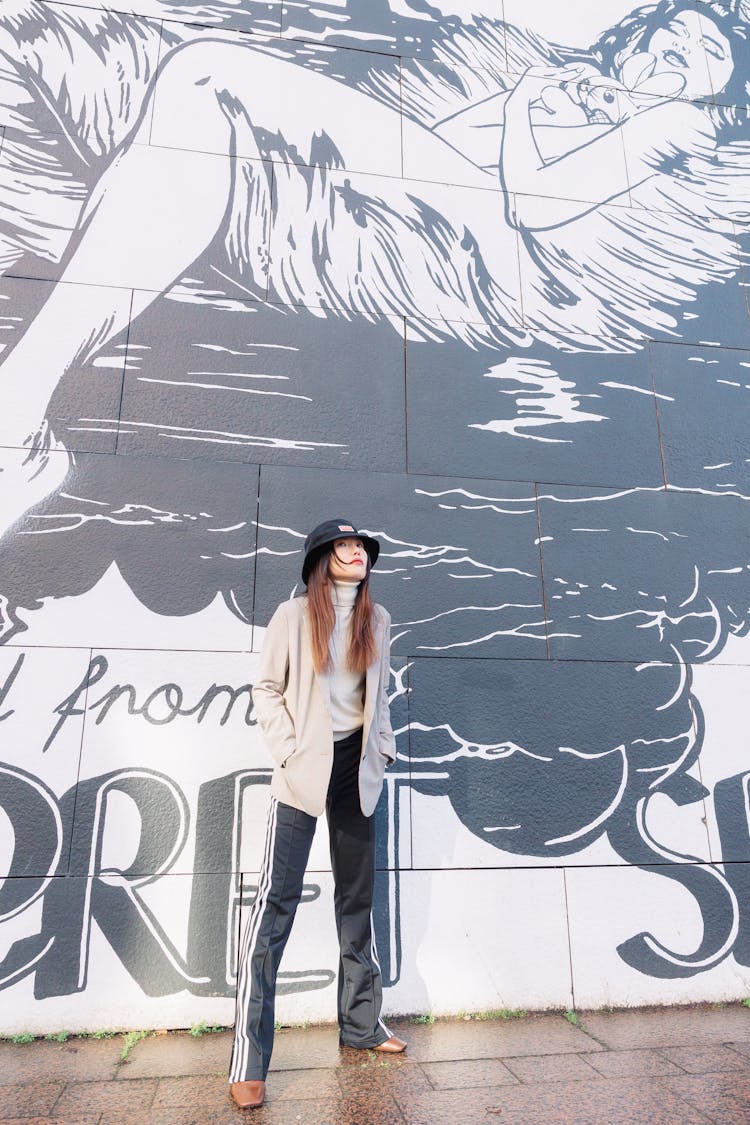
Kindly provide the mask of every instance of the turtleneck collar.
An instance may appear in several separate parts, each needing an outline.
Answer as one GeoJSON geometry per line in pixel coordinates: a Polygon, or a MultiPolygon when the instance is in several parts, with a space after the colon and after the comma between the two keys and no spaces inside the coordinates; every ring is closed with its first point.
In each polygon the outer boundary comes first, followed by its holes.
{"type": "Polygon", "coordinates": [[[334,606],[341,608],[350,608],[354,605],[359,587],[359,583],[331,580],[331,598],[334,606]]]}

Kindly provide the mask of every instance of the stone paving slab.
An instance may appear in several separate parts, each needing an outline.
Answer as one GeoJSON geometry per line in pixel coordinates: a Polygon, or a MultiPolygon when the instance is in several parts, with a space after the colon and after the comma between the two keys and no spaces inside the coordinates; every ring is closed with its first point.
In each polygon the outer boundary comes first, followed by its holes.
{"type": "Polygon", "coordinates": [[[715,1125],[747,1125],[750,1120],[750,1082],[747,1078],[733,1075],[713,1075],[683,1077],[669,1080],[668,1087],[703,1113],[715,1125]]]}
{"type": "Polygon", "coordinates": [[[354,1096],[377,1089],[383,1089],[393,1094],[403,1090],[411,1093],[433,1089],[433,1084],[427,1075],[428,1066],[420,1064],[410,1059],[407,1054],[388,1058],[366,1052],[365,1058],[356,1058],[362,1054],[351,1050],[342,1050],[340,1063],[334,1072],[341,1092],[344,1097],[354,1096]]]}
{"type": "Polygon", "coordinates": [[[579,1012],[579,1018],[586,1030],[611,1049],[619,1049],[691,1045],[740,1041],[750,1042],[750,1009],[737,1005],[715,1008],[704,1006],[686,1009],[658,1009],[623,1011],[608,1013],[579,1012]]]}
{"type": "Polygon", "coordinates": [[[159,1081],[151,1104],[153,1112],[168,1108],[192,1110],[194,1112],[211,1105],[218,1105],[223,1097],[228,1093],[229,1085],[226,1078],[206,1075],[163,1078],[159,1081]]]}
{"type": "Polygon", "coordinates": [[[62,1080],[66,1082],[108,1080],[114,1076],[119,1066],[122,1038],[118,1036],[111,1039],[99,1040],[78,1038],[61,1043],[38,1040],[24,1044],[15,1044],[11,1042],[0,1042],[0,1081],[5,1084],[20,1081],[28,1081],[31,1074],[34,1081],[62,1080]]]}
{"type": "MultiPolygon", "coordinates": [[[[273,1101],[323,1100],[327,1101],[340,1099],[341,1089],[337,1079],[336,1071],[331,1070],[316,1069],[312,1070],[282,1071],[273,1079],[273,1101]]],[[[353,1097],[363,1091],[351,1091],[353,1097]]],[[[228,1091],[228,1082],[225,1087],[228,1091]]]]}
{"type": "MultiPolygon", "coordinates": [[[[518,1084],[518,1080],[503,1062],[493,1059],[481,1059],[425,1064],[423,1068],[428,1079],[434,1089],[456,1089],[476,1087],[495,1087],[518,1084]]],[[[410,1090],[405,1092],[410,1095],[416,1091],[410,1090]]]]}
{"type": "Polygon", "coordinates": [[[704,1125],[711,1120],[676,1093],[652,1081],[610,1081],[601,1079],[593,1082],[556,1083],[540,1086],[442,1092],[416,1095],[413,1099],[398,1098],[408,1125],[478,1125],[611,1125],[704,1125]]]}
{"type": "Polygon", "coordinates": [[[129,1079],[203,1074],[227,1076],[231,1049],[232,1037],[230,1032],[212,1033],[194,1037],[188,1032],[177,1032],[162,1036],[151,1036],[140,1041],[133,1047],[126,1064],[118,1068],[117,1079],[129,1079]]]}
{"type": "MultiPolygon", "coordinates": [[[[153,1110],[159,1110],[170,1107],[197,1111],[211,1105],[219,1106],[229,1093],[229,1084],[226,1077],[201,1075],[161,1079],[152,1103],[153,1110]]],[[[340,1099],[341,1091],[335,1072],[321,1069],[280,1072],[273,1077],[273,1099],[277,1100],[340,1099]]]]}
{"type": "Polygon", "coordinates": [[[750,1057],[743,1056],[721,1045],[711,1047],[669,1047],[661,1048],[660,1053],[666,1058],[675,1063],[688,1073],[698,1074],[745,1071],[750,1070],[750,1057]]]}
{"type": "MultiPolygon", "coordinates": [[[[105,1111],[98,1119],[98,1125],[207,1125],[213,1118],[213,1111],[216,1107],[212,1105],[211,1110],[183,1107],[161,1107],[135,1113],[116,1109],[105,1111]]],[[[236,1109],[232,1125],[238,1125],[242,1122],[248,1123],[248,1117],[236,1109]]]]}
{"type": "MultiPolygon", "coordinates": [[[[243,1113],[229,1109],[213,1117],[196,1120],[196,1125],[237,1125],[238,1120],[250,1125],[404,1125],[405,1118],[395,1101],[387,1093],[376,1098],[347,1100],[341,1100],[324,1104],[307,1101],[274,1101],[271,1097],[261,1109],[243,1113]]],[[[458,1120],[451,1124],[458,1125],[458,1120]]]]}
{"type": "Polygon", "coordinates": [[[409,1041],[409,1056],[417,1061],[426,1062],[486,1058],[503,1058],[530,1055],[590,1052],[599,1049],[597,1042],[559,1015],[530,1015],[522,1019],[478,1021],[439,1021],[430,1026],[418,1025],[404,1029],[403,1037],[409,1041]]]}
{"type": "Polygon", "coordinates": [[[105,1113],[121,1111],[123,1115],[136,1113],[145,1115],[153,1100],[158,1083],[151,1078],[126,1083],[112,1082],[72,1084],[65,1089],[55,1104],[54,1109],[55,1114],[71,1116],[76,1112],[81,1114],[94,1112],[105,1113]]]}
{"type": "Polygon", "coordinates": [[[100,1115],[83,1115],[77,1114],[74,1118],[68,1117],[32,1117],[10,1118],[4,1117],[0,1118],[0,1125],[100,1125],[100,1115]]]}
{"type": "MultiPolygon", "coordinates": [[[[60,1082],[36,1081],[30,1082],[27,1075],[24,1085],[0,1085],[0,1112],[7,1116],[29,1117],[33,1115],[49,1115],[53,1106],[65,1088],[65,1084],[60,1082]]],[[[3,1073],[3,1079],[8,1077],[3,1073]]]]}
{"type": "Polygon", "coordinates": [[[542,1056],[507,1059],[504,1063],[516,1077],[526,1084],[549,1082],[588,1081],[600,1076],[582,1055],[560,1055],[558,1056],[542,1056]]]}
{"type": "Polygon", "coordinates": [[[681,1073],[680,1068],[675,1063],[671,1062],[658,1050],[638,1050],[606,1051],[586,1056],[587,1061],[602,1076],[610,1078],[620,1078],[640,1076],[646,1077],[676,1075],[681,1073]]]}
{"type": "Polygon", "coordinates": [[[283,1029],[277,1032],[274,1039],[273,1064],[274,1070],[298,1070],[302,1067],[309,1068],[330,1068],[339,1065],[341,1051],[338,1045],[338,1028],[332,1027],[313,1027],[305,1029],[283,1029]]]}

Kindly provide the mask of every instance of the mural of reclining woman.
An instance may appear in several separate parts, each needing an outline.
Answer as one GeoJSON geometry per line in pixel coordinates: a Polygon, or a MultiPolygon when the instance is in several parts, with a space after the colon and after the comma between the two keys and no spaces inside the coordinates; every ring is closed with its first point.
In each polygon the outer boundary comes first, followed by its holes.
{"type": "Polygon", "coordinates": [[[429,183],[382,179],[364,195],[341,170],[369,167],[371,138],[394,127],[394,112],[385,93],[353,89],[312,67],[294,66],[269,43],[198,39],[171,50],[146,92],[138,121],[116,150],[81,213],[65,257],[61,280],[100,280],[83,302],[75,286],[58,285],[0,368],[3,411],[0,423],[0,533],[64,481],[69,461],[44,420],[52,392],[71,365],[100,348],[178,280],[223,230],[238,273],[289,303],[318,303],[331,312],[377,320],[384,314],[409,314],[413,331],[427,339],[457,337],[473,347],[523,346],[530,338],[613,335],[636,340],[676,324],[668,306],[691,300],[704,282],[730,276],[736,268],[736,246],[726,227],[709,221],[747,212],[747,138],[742,139],[747,95],[748,22],[737,5],[664,0],[654,8],[636,10],[588,52],[550,48],[544,65],[529,65],[515,85],[429,121],[432,90],[423,90],[422,110],[403,120],[403,151],[419,153],[420,167],[437,173],[443,183],[506,189],[506,211],[472,211],[460,187],[447,194],[429,183]],[[585,109],[588,102],[623,96],[633,55],[655,85],[612,117],[585,109]],[[131,261],[139,262],[139,283],[128,315],[105,286],[109,270],[118,275],[131,261]],[[669,198],[674,185],[678,197],[669,219],[605,203],[669,198]],[[150,116],[158,89],[159,111],[170,120],[170,149],[149,145],[150,116]],[[519,231],[528,278],[523,331],[513,268],[519,231]],[[195,153],[242,153],[243,162],[197,160],[195,153]],[[276,100],[268,92],[293,80],[295,98],[276,100]],[[581,184],[594,180],[593,201],[575,201],[581,184]],[[264,231],[279,231],[269,262],[264,231]],[[274,198],[268,170],[263,158],[274,161],[274,198]],[[728,108],[709,103],[718,94],[728,108]],[[550,96],[556,84],[565,100],[550,96]],[[307,168],[294,162],[307,153],[307,168]]]}

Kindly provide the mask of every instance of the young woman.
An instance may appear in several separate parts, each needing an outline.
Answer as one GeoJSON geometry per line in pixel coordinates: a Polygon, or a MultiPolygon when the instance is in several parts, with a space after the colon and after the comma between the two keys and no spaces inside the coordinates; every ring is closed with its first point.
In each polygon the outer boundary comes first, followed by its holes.
{"type": "Polygon", "coordinates": [[[397,99],[394,106],[277,54],[273,41],[194,39],[167,54],[146,96],[139,121],[114,155],[87,203],[71,240],[61,281],[88,282],[89,286],[59,284],[0,368],[0,532],[63,482],[69,459],[44,422],[50,396],[68,368],[104,345],[181,277],[221,232],[237,275],[255,292],[289,304],[310,304],[347,317],[408,317],[409,332],[427,339],[457,336],[471,344],[503,346],[536,337],[641,339],[675,324],[671,309],[693,299],[700,284],[737,272],[737,252],[730,221],[747,221],[748,23],[744,0],[664,0],[632,12],[588,51],[543,46],[492,23],[490,97],[482,99],[488,121],[461,90],[441,114],[422,109],[440,100],[438,88],[462,86],[424,77],[411,103],[397,99]],[[630,110],[609,120],[599,112],[574,129],[564,108],[586,101],[578,90],[585,62],[587,85],[620,83],[625,62],[636,53],[646,56],[663,93],[642,96],[630,110]],[[394,176],[350,178],[344,170],[372,170],[379,137],[399,138],[412,181],[394,176]],[[498,63],[497,50],[524,41],[512,64],[498,63]],[[562,106],[548,95],[554,83],[568,92],[562,106]],[[132,304],[122,301],[121,287],[133,287],[132,304]],[[295,96],[275,96],[291,85],[295,96]]]}
{"type": "Polygon", "coordinates": [[[381,1018],[382,987],[371,916],[375,866],[374,812],[381,790],[385,766],[395,760],[396,752],[388,705],[390,615],[370,599],[369,574],[379,555],[379,541],[361,534],[345,519],[331,519],[317,526],[306,539],[302,576],[307,595],[281,603],[268,625],[253,695],[256,714],[275,765],[265,851],[257,896],[243,931],[239,956],[235,1035],[229,1075],[233,1100],[243,1109],[262,1105],[273,1044],[275,985],[279,963],[293,923],[317,819],[325,808],[328,822],[336,923],[340,946],[338,1012],[341,1046],[400,1054],[407,1045],[390,1033],[381,1018]]]}

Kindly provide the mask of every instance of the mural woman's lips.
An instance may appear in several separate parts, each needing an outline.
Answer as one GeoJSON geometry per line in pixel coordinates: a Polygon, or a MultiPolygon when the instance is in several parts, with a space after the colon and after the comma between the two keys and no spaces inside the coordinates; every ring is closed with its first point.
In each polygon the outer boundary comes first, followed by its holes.
{"type": "Polygon", "coordinates": [[[664,60],[671,68],[678,67],[685,69],[687,68],[687,61],[685,56],[674,50],[669,50],[665,52],[664,51],[662,56],[664,60]]]}

